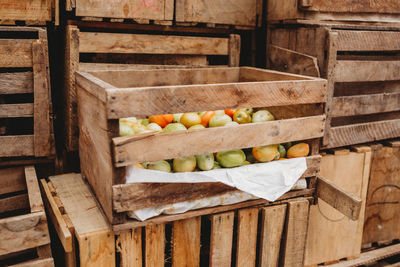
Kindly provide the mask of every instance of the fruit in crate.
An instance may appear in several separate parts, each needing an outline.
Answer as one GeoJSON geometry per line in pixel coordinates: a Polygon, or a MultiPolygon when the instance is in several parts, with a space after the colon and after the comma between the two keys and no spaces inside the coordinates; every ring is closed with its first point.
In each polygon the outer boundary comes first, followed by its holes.
{"type": "Polygon", "coordinates": [[[199,124],[191,126],[188,130],[202,129],[206,128],[201,124],[199,124]]]}
{"type": "Polygon", "coordinates": [[[267,110],[260,110],[256,112],[252,115],[252,121],[253,123],[262,122],[272,121],[275,120],[274,116],[267,110]]]}
{"type": "Polygon", "coordinates": [[[176,172],[191,172],[195,170],[196,166],[196,157],[192,156],[191,157],[177,158],[176,157],[173,161],[173,170],[176,172]]]}
{"type": "Polygon", "coordinates": [[[119,130],[120,136],[127,136],[134,135],[135,133],[135,132],[131,124],[128,124],[124,122],[120,121],[119,124],[119,130]]]}
{"type": "Polygon", "coordinates": [[[189,113],[185,113],[181,116],[180,121],[180,123],[184,125],[186,128],[190,128],[192,126],[199,124],[201,124],[202,120],[200,116],[196,113],[193,112],[189,113]]]}
{"type": "Polygon", "coordinates": [[[239,109],[234,112],[233,119],[234,121],[240,124],[243,124],[252,122],[252,119],[250,114],[248,113],[243,109],[239,109]]]}
{"type": "Polygon", "coordinates": [[[232,118],[233,118],[234,112],[234,110],[230,109],[226,109],[228,110],[224,110],[224,113],[232,118]]]}
{"type": "Polygon", "coordinates": [[[304,157],[308,156],[309,152],[309,145],[305,143],[299,143],[295,145],[294,145],[288,149],[287,154],[287,158],[291,158],[304,157]]]}
{"type": "Polygon", "coordinates": [[[240,124],[234,121],[230,121],[232,122],[228,122],[223,126],[226,127],[230,127],[239,125],[240,124]]]}
{"type": "Polygon", "coordinates": [[[246,156],[244,152],[243,151],[239,149],[240,150],[233,150],[221,152],[216,153],[216,158],[218,162],[222,167],[229,168],[241,166],[246,160],[246,156]]]}
{"type": "Polygon", "coordinates": [[[161,126],[157,125],[159,124],[154,123],[150,123],[147,125],[147,129],[150,130],[158,132],[161,132],[162,130],[161,126]]]}
{"type": "Polygon", "coordinates": [[[260,162],[269,162],[275,159],[279,153],[278,150],[278,145],[266,145],[268,146],[255,147],[252,149],[252,153],[255,159],[260,162]]]}
{"type": "Polygon", "coordinates": [[[187,130],[187,129],[183,124],[179,123],[172,123],[168,124],[164,129],[163,132],[168,133],[168,132],[183,131],[187,130]]]}
{"type": "Polygon", "coordinates": [[[173,114],[173,122],[175,122],[179,123],[180,121],[180,119],[183,114],[184,113],[176,113],[178,114],[173,114]]]}
{"type": "Polygon", "coordinates": [[[218,127],[225,126],[227,123],[232,121],[231,117],[225,114],[225,113],[223,114],[217,114],[212,117],[209,122],[209,127],[218,127]]]}
{"type": "Polygon", "coordinates": [[[168,124],[172,122],[174,117],[173,114],[166,114],[162,115],[155,115],[149,116],[149,121],[153,123],[156,123],[163,128],[167,126],[168,124]]]}
{"type": "Polygon", "coordinates": [[[215,160],[214,159],[214,155],[211,153],[209,154],[200,155],[196,156],[197,165],[199,169],[203,171],[207,171],[213,169],[215,160]]]}
{"type": "Polygon", "coordinates": [[[278,148],[278,150],[280,154],[280,158],[285,158],[286,156],[286,150],[284,146],[283,145],[279,145],[278,148]]]}
{"type": "Polygon", "coordinates": [[[201,116],[201,124],[205,127],[207,127],[209,124],[210,119],[215,115],[215,111],[206,111],[208,112],[204,112],[201,116]]]}
{"type": "Polygon", "coordinates": [[[147,163],[147,169],[161,171],[167,172],[171,172],[171,168],[170,164],[166,161],[164,160],[160,160],[162,161],[151,162],[147,163]]]}

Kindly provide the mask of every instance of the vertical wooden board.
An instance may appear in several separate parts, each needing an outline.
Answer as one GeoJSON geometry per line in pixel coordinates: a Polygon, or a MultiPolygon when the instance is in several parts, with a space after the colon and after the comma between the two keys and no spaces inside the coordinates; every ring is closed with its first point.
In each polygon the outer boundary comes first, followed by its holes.
{"type": "Polygon", "coordinates": [[[172,237],[172,266],[177,267],[193,266],[194,267],[200,265],[200,248],[201,226],[201,217],[196,217],[192,218],[173,222],[172,237]]]}
{"type": "Polygon", "coordinates": [[[112,232],[108,230],[105,230],[84,235],[78,236],[79,248],[80,266],[92,267],[111,267],[115,266],[115,245],[114,236],[112,232]]]}
{"type": "Polygon", "coordinates": [[[370,177],[366,204],[365,219],[363,238],[363,245],[374,242],[391,240],[400,238],[400,150],[400,146],[391,146],[374,145],[372,148],[372,157],[370,177]]]}
{"type": "Polygon", "coordinates": [[[216,267],[225,267],[231,266],[232,246],[233,233],[234,217],[234,212],[226,212],[228,213],[219,214],[210,216],[211,220],[211,232],[210,255],[210,261],[209,266],[216,267]]]}
{"type": "Polygon", "coordinates": [[[145,226],[145,236],[146,234],[145,241],[145,266],[159,267],[163,267],[165,262],[165,224],[159,224],[155,225],[145,226]]]}
{"type": "Polygon", "coordinates": [[[130,231],[119,235],[116,242],[117,251],[120,253],[120,267],[142,267],[142,228],[135,228],[130,231]]]}
{"type": "Polygon", "coordinates": [[[46,67],[45,54],[45,50],[44,45],[48,44],[40,41],[35,41],[32,45],[33,74],[34,102],[34,152],[36,157],[46,156],[50,156],[51,147],[50,122],[50,112],[49,108],[50,104],[48,76],[47,77],[48,71],[46,67]]]}
{"type": "Polygon", "coordinates": [[[25,176],[29,199],[30,209],[31,212],[37,212],[44,211],[43,203],[36,173],[35,168],[34,166],[26,166],[25,169],[25,176]]]}
{"type": "Polygon", "coordinates": [[[228,65],[231,67],[238,67],[240,63],[241,40],[240,35],[239,34],[231,34],[229,38],[228,53],[229,60],[228,65]]]}
{"type": "Polygon", "coordinates": [[[236,257],[236,266],[241,267],[241,266],[246,267],[255,266],[256,260],[257,231],[259,208],[249,208],[249,209],[238,210],[237,236],[236,257]]]}
{"type": "Polygon", "coordinates": [[[281,257],[281,265],[286,267],[295,266],[303,266],[307,232],[308,225],[309,205],[309,201],[306,199],[299,199],[288,202],[288,207],[286,221],[286,225],[285,234],[282,247],[283,249],[281,257]]]}
{"type": "MultiPolygon", "coordinates": [[[[358,221],[353,221],[345,216],[322,200],[318,198],[318,204],[310,207],[310,212],[305,261],[305,265],[309,265],[336,260],[347,257],[356,257],[360,254],[361,250],[360,230],[363,226],[363,217],[364,211],[362,207],[358,221]]],[[[347,150],[337,150],[334,155],[326,155],[322,157],[321,164],[321,176],[327,179],[347,192],[351,193],[360,198],[361,198],[365,204],[366,186],[368,183],[368,159],[366,159],[366,153],[358,153],[347,150]]]]}
{"type": "Polygon", "coordinates": [[[259,267],[278,267],[279,261],[280,249],[283,231],[285,225],[286,209],[286,204],[281,205],[266,207],[262,209],[261,230],[261,234],[259,250],[259,267]]]}

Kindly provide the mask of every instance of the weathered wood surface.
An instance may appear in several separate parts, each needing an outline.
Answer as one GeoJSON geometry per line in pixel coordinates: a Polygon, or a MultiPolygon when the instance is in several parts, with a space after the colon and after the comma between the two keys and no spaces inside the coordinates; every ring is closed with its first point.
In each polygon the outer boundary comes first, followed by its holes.
{"type": "Polygon", "coordinates": [[[28,93],[32,93],[33,91],[33,73],[31,72],[10,72],[8,73],[0,73],[0,94],[13,94],[28,93]]]}
{"type": "Polygon", "coordinates": [[[354,30],[350,31],[344,30],[334,30],[338,33],[337,44],[337,51],[392,51],[400,50],[400,44],[398,41],[400,37],[400,32],[382,31],[374,31],[354,30]]]}
{"type": "Polygon", "coordinates": [[[76,0],[74,7],[76,7],[76,16],[110,18],[124,18],[158,20],[173,20],[174,2],[173,0],[137,1],[122,0],[118,0],[111,2],[103,0],[76,0]]]}
{"type": "Polygon", "coordinates": [[[21,194],[13,196],[0,199],[0,213],[1,213],[18,210],[25,209],[29,208],[29,199],[27,194],[21,194]]]}
{"type": "Polygon", "coordinates": [[[178,0],[176,3],[176,22],[188,22],[222,24],[226,24],[255,27],[257,24],[257,16],[261,16],[260,10],[258,10],[258,0],[245,0],[247,1],[239,0],[202,0],[198,1],[194,0],[178,0]]]}
{"type": "Polygon", "coordinates": [[[33,117],[33,112],[34,108],[32,103],[28,103],[26,104],[0,104],[0,118],[9,118],[28,117],[33,117]]]}
{"type": "Polygon", "coordinates": [[[0,39],[0,67],[32,67],[32,39],[0,39]]]}
{"type": "Polygon", "coordinates": [[[24,167],[22,166],[17,166],[19,167],[6,168],[0,169],[0,195],[26,190],[27,188],[26,184],[24,167]]]}
{"type": "Polygon", "coordinates": [[[25,169],[25,176],[27,188],[29,199],[30,212],[32,213],[37,212],[44,211],[43,203],[40,191],[37,177],[36,173],[35,168],[34,166],[27,166],[23,169],[25,169]]]}
{"type": "Polygon", "coordinates": [[[142,267],[142,258],[143,254],[142,245],[142,228],[135,228],[128,232],[122,233],[118,235],[116,242],[116,248],[120,255],[120,267],[142,267]]]}
{"type": "Polygon", "coordinates": [[[172,158],[184,157],[228,150],[282,143],[290,141],[297,141],[322,137],[323,133],[325,119],[324,115],[310,117],[298,118],[261,123],[244,124],[233,127],[219,127],[196,130],[197,131],[182,131],[164,134],[156,134],[152,133],[128,137],[119,137],[113,139],[114,149],[114,163],[116,167],[127,166],[133,163],[162,160],[172,158]],[[179,144],[192,144],[190,150],[179,144]],[[149,149],[153,144],[157,144],[157,150],[149,149]],[[207,137],[213,136],[212,141],[207,137]],[[166,151],[160,155],[159,151],[166,151]],[[298,129],[294,133],[292,129],[298,129]]]}
{"type": "Polygon", "coordinates": [[[241,267],[247,267],[255,266],[256,262],[257,238],[258,221],[259,209],[257,208],[249,208],[237,211],[237,226],[236,261],[236,266],[241,267]]]}
{"type": "Polygon", "coordinates": [[[34,155],[34,136],[32,135],[13,135],[9,136],[0,136],[0,144],[2,144],[2,148],[0,152],[0,157],[26,156],[30,156],[34,155]]]}
{"type": "Polygon", "coordinates": [[[201,217],[194,217],[194,218],[183,220],[173,222],[172,235],[172,265],[177,267],[194,266],[200,266],[201,227],[201,217]]]}
{"type": "Polygon", "coordinates": [[[12,20],[35,21],[52,21],[52,0],[21,0],[19,1],[11,0],[9,1],[2,1],[0,4],[0,16],[2,20],[12,20]]]}
{"type": "Polygon", "coordinates": [[[157,225],[151,225],[146,227],[145,230],[146,237],[145,244],[146,251],[145,252],[145,258],[146,266],[163,267],[165,262],[165,224],[159,224],[157,225]]]}
{"type": "Polygon", "coordinates": [[[309,11],[326,12],[338,12],[361,13],[392,13],[396,14],[400,13],[400,8],[396,0],[372,0],[374,1],[367,0],[363,0],[355,2],[351,0],[340,0],[335,2],[327,0],[312,0],[311,4],[305,9],[309,11]]]}
{"type": "Polygon", "coordinates": [[[400,61],[379,61],[357,60],[338,60],[335,67],[335,75],[333,79],[337,82],[347,82],[370,81],[381,81],[400,80],[400,61]]]}
{"type": "Polygon", "coordinates": [[[233,237],[234,219],[234,212],[227,212],[222,214],[212,215],[210,216],[211,224],[210,250],[210,267],[227,267],[231,266],[232,244],[233,237]]]}
{"type": "Polygon", "coordinates": [[[26,262],[13,265],[9,266],[12,267],[54,267],[54,262],[53,258],[44,258],[46,259],[41,259],[33,260],[26,262]]]}

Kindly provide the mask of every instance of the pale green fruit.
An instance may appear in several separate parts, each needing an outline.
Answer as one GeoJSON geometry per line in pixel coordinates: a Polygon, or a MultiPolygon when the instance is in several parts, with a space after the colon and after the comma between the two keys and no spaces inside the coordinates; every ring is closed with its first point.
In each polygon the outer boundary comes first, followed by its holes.
{"type": "Polygon", "coordinates": [[[267,110],[260,110],[256,112],[255,112],[252,117],[252,121],[253,123],[260,122],[264,122],[271,121],[275,120],[274,116],[267,110]]]}
{"type": "Polygon", "coordinates": [[[232,118],[224,113],[225,114],[219,115],[215,115],[210,119],[209,123],[209,127],[218,127],[225,126],[227,123],[232,121],[232,118]]]}
{"type": "Polygon", "coordinates": [[[173,122],[179,123],[180,121],[180,119],[183,114],[184,113],[176,113],[178,114],[173,114],[173,122]]]}
{"type": "Polygon", "coordinates": [[[150,130],[158,132],[161,132],[162,130],[162,129],[158,124],[154,123],[151,123],[147,125],[147,129],[150,130]]]}
{"type": "Polygon", "coordinates": [[[150,120],[148,119],[142,119],[141,122],[142,125],[147,126],[150,124],[150,120]]]}
{"type": "Polygon", "coordinates": [[[216,158],[219,163],[222,167],[229,168],[240,166],[241,166],[246,159],[246,155],[243,151],[239,149],[240,150],[233,150],[222,152],[218,152],[216,156],[216,158]]]}
{"type": "Polygon", "coordinates": [[[201,155],[196,156],[196,159],[198,168],[204,171],[206,171],[211,170],[214,166],[214,156],[211,152],[211,154],[207,154],[201,155]]]}
{"type": "Polygon", "coordinates": [[[190,127],[189,128],[188,130],[202,129],[206,128],[201,124],[198,124],[194,125],[190,127]]]}
{"type": "Polygon", "coordinates": [[[283,145],[279,145],[278,148],[278,150],[280,154],[280,158],[285,158],[286,156],[286,150],[284,146],[283,145]]]}
{"type": "Polygon", "coordinates": [[[119,124],[119,128],[120,136],[127,136],[134,135],[135,133],[134,129],[129,125],[125,123],[121,122],[119,124]]]}
{"type": "Polygon", "coordinates": [[[164,129],[163,132],[168,133],[168,132],[183,131],[187,130],[187,129],[183,124],[179,123],[172,123],[168,124],[164,129]]]}
{"type": "Polygon", "coordinates": [[[194,156],[190,156],[192,157],[179,158],[175,158],[173,161],[173,170],[176,172],[192,172],[196,167],[196,157],[194,156]]]}
{"type": "Polygon", "coordinates": [[[160,160],[162,161],[151,162],[147,163],[147,169],[161,171],[167,172],[171,172],[171,168],[170,164],[166,161],[164,160],[160,160]]]}

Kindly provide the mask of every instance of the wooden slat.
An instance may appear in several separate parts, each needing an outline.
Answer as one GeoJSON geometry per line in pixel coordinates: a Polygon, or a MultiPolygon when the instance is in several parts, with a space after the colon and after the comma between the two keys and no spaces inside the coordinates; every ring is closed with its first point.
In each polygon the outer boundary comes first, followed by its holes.
{"type": "Polygon", "coordinates": [[[51,6],[52,0],[32,0],[28,1],[22,0],[24,1],[4,1],[0,2],[0,17],[4,20],[21,20],[28,21],[26,20],[37,21],[51,21],[52,17],[51,9],[52,5],[51,6]]]}
{"type": "Polygon", "coordinates": [[[238,210],[237,229],[237,233],[236,256],[236,266],[241,267],[248,267],[255,266],[256,262],[256,254],[258,217],[259,212],[259,208],[252,208],[248,209],[238,210]]]}
{"type": "Polygon", "coordinates": [[[0,67],[32,67],[32,40],[26,39],[0,39],[0,67]]]}
{"type": "Polygon", "coordinates": [[[29,197],[29,201],[31,213],[35,212],[44,211],[43,203],[39,187],[38,180],[36,174],[35,167],[33,166],[26,166],[25,169],[25,175],[27,187],[27,189],[29,197]]]}
{"type": "Polygon", "coordinates": [[[214,215],[210,216],[211,222],[211,230],[210,253],[210,260],[209,267],[227,267],[231,266],[232,243],[233,235],[234,216],[234,212],[228,212],[222,214],[214,215]]]}
{"type": "Polygon", "coordinates": [[[400,9],[396,0],[384,0],[386,1],[378,0],[373,1],[367,0],[354,1],[350,0],[338,0],[334,1],[326,0],[312,0],[307,8],[308,11],[327,12],[337,12],[360,13],[389,13],[396,14],[400,13],[400,9]]]}
{"type": "Polygon", "coordinates": [[[26,190],[27,189],[25,177],[24,167],[23,166],[20,166],[16,167],[6,168],[0,169],[0,195],[20,191],[26,190]]]}
{"type": "Polygon", "coordinates": [[[333,117],[350,116],[371,114],[378,113],[390,112],[400,110],[400,91],[395,93],[387,93],[367,95],[348,96],[336,97],[333,100],[331,115],[333,117]]]}
{"type": "Polygon", "coordinates": [[[263,123],[245,124],[232,127],[220,127],[196,130],[197,131],[183,131],[164,134],[146,134],[129,137],[119,137],[113,139],[115,156],[114,161],[116,166],[126,166],[133,163],[139,163],[149,161],[154,161],[172,158],[183,157],[236,149],[283,143],[286,142],[317,138],[323,136],[325,115],[291,119],[263,123]],[[180,144],[191,144],[190,150],[180,144]],[[155,144],[157,144],[157,150],[149,149],[155,144]],[[166,151],[160,155],[159,151],[166,151]],[[213,136],[212,140],[208,136],[213,136]]]}
{"type": "Polygon", "coordinates": [[[0,118],[9,118],[28,117],[33,117],[33,104],[29,103],[27,104],[0,104],[0,118]]]}
{"type": "Polygon", "coordinates": [[[330,134],[329,141],[326,147],[328,148],[345,146],[348,145],[365,143],[370,142],[377,140],[381,140],[399,137],[400,135],[400,119],[393,119],[395,120],[378,121],[376,122],[362,123],[351,125],[339,126],[330,128],[330,134]]]}
{"type": "Polygon", "coordinates": [[[54,267],[54,262],[53,258],[47,258],[43,259],[39,259],[26,262],[17,264],[16,265],[12,265],[9,267],[54,267]]]}
{"type": "Polygon", "coordinates": [[[34,149],[33,145],[34,141],[34,136],[32,135],[17,135],[13,136],[0,136],[0,143],[2,148],[0,151],[0,157],[26,156],[30,156],[34,155],[34,149]]]}
{"type": "Polygon", "coordinates": [[[380,31],[354,31],[334,30],[338,33],[338,37],[336,45],[338,51],[391,51],[400,50],[400,44],[398,41],[400,38],[400,32],[380,31]]]}
{"type": "Polygon", "coordinates": [[[79,254],[80,266],[106,266],[115,267],[115,243],[114,236],[108,229],[106,230],[100,231],[93,233],[86,234],[77,236],[78,241],[79,245],[79,254]]]}
{"type": "Polygon", "coordinates": [[[236,34],[231,34],[229,38],[228,51],[229,56],[228,59],[228,66],[233,67],[239,67],[240,61],[241,42],[240,35],[236,34]]]}
{"type": "Polygon", "coordinates": [[[47,44],[40,41],[36,41],[32,44],[33,66],[33,77],[34,81],[33,85],[34,89],[34,154],[36,157],[49,156],[51,153],[51,147],[52,145],[50,127],[50,105],[49,86],[47,74],[48,74],[46,62],[47,62],[45,50],[45,46],[47,44]]]}
{"type": "Polygon", "coordinates": [[[117,249],[120,254],[120,267],[142,267],[142,228],[135,228],[130,231],[123,233],[119,235],[116,241],[116,245],[117,249]]]}
{"type": "MultiPolygon", "coordinates": [[[[196,184],[180,183],[134,183],[130,184],[113,185],[113,207],[115,211],[120,212],[140,209],[154,206],[158,206],[190,200],[198,199],[215,195],[229,191],[234,189],[221,183],[200,183],[196,184]]],[[[306,157],[308,168],[302,177],[309,177],[318,175],[321,156],[319,155],[306,157]]]]}
{"type": "Polygon", "coordinates": [[[158,224],[156,225],[151,225],[146,227],[145,230],[146,237],[145,244],[146,251],[145,252],[145,266],[162,267],[164,266],[165,260],[164,254],[165,252],[165,224],[158,224]]]}
{"type": "Polygon", "coordinates": [[[279,262],[280,248],[285,222],[286,212],[286,204],[274,206],[266,207],[262,209],[262,215],[261,224],[262,222],[260,243],[259,250],[260,260],[259,267],[274,267],[278,266],[279,262]]]}
{"type": "Polygon", "coordinates": [[[280,266],[303,266],[305,249],[306,241],[306,237],[308,225],[309,205],[309,201],[305,199],[301,199],[288,202],[285,235],[282,248],[283,248],[281,262],[280,266]]]}
{"type": "Polygon", "coordinates": [[[195,217],[190,219],[176,221],[173,223],[172,236],[172,265],[176,267],[180,267],[193,266],[193,267],[200,266],[200,253],[201,221],[201,217],[195,217]]]}
{"type": "Polygon", "coordinates": [[[152,35],[138,34],[103,33],[88,32],[79,32],[79,53],[119,53],[142,54],[175,54],[198,55],[228,55],[228,38],[209,38],[199,37],[177,36],[152,35]]]}
{"type": "Polygon", "coordinates": [[[25,209],[29,207],[29,202],[28,195],[26,194],[19,194],[21,195],[17,195],[5,198],[1,198],[0,201],[0,213],[2,213],[17,210],[25,209]]]}
{"type": "Polygon", "coordinates": [[[28,249],[36,247],[43,245],[49,244],[50,242],[47,223],[46,216],[44,212],[38,212],[34,213],[18,216],[2,219],[0,221],[0,255],[3,255],[28,249]]]}
{"type": "Polygon", "coordinates": [[[338,60],[335,67],[335,82],[357,82],[361,81],[365,82],[370,81],[383,81],[400,80],[400,61],[372,61],[350,60],[338,60]]]}
{"type": "Polygon", "coordinates": [[[33,91],[33,73],[31,72],[17,72],[13,73],[0,73],[0,94],[11,94],[32,93],[33,91]]]}

